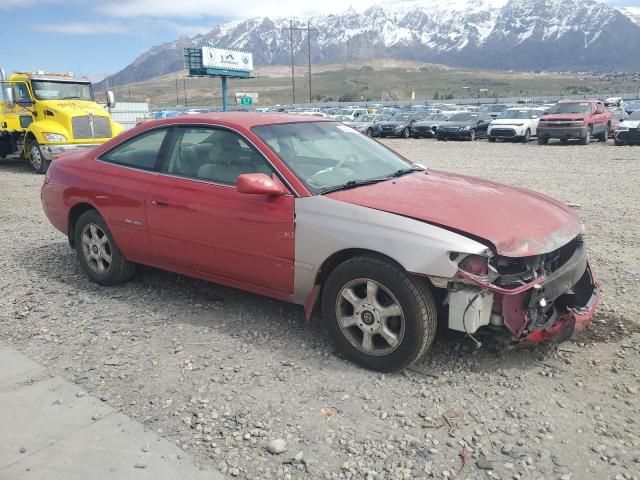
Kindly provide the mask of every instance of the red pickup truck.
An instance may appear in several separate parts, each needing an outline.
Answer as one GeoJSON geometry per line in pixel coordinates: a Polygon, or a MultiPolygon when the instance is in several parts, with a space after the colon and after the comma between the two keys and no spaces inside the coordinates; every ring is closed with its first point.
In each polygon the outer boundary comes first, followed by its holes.
{"type": "Polygon", "coordinates": [[[538,143],[542,145],[547,144],[550,138],[560,139],[561,142],[566,142],[570,139],[578,139],[582,145],[588,144],[593,136],[605,143],[614,128],[614,118],[601,101],[595,100],[566,100],[558,103],[542,116],[539,122],[537,131],[538,143]]]}

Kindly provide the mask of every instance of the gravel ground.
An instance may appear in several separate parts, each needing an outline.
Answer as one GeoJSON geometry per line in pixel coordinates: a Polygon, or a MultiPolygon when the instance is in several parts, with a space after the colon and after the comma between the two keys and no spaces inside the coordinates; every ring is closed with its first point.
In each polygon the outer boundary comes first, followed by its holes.
{"type": "Polygon", "coordinates": [[[389,140],[385,143],[429,167],[480,176],[528,187],[571,203],[586,222],[591,258],[603,288],[603,301],[595,322],[586,332],[566,344],[522,350],[482,334],[479,350],[465,336],[442,331],[424,361],[402,374],[383,375],[356,368],[338,355],[315,320],[307,324],[299,307],[145,267],[128,284],[108,289],[88,282],[63,235],[51,228],[40,207],[39,189],[42,179],[21,163],[1,162],[0,177],[4,198],[0,203],[0,341],[13,346],[172,441],[203,463],[213,464],[230,477],[258,479],[321,478],[403,479],[414,478],[523,479],[640,479],[639,313],[640,281],[640,215],[637,191],[640,174],[640,148],[607,145],[573,146],[437,142],[430,140],[389,140]]]}

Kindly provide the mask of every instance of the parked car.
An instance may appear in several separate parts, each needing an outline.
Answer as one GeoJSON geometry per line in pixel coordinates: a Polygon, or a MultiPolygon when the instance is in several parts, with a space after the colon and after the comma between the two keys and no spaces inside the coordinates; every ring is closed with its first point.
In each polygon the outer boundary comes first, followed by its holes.
{"type": "Polygon", "coordinates": [[[628,145],[633,144],[637,145],[640,144],[640,108],[631,113],[624,121],[620,123],[615,133],[614,138],[615,145],[628,145]]]}
{"type": "Polygon", "coordinates": [[[504,110],[508,108],[508,105],[502,104],[486,104],[479,107],[479,112],[484,113],[489,115],[493,118],[497,118],[504,110]]]}
{"type": "Polygon", "coordinates": [[[380,136],[381,124],[392,119],[389,115],[379,114],[373,115],[366,115],[358,117],[355,121],[349,122],[342,122],[346,125],[349,126],[370,137],[375,137],[380,136]]]}
{"type": "Polygon", "coordinates": [[[640,100],[636,100],[632,101],[626,102],[625,107],[625,111],[629,114],[630,114],[637,110],[640,110],[640,100]]]}
{"type": "Polygon", "coordinates": [[[438,127],[447,121],[450,117],[450,115],[439,113],[434,113],[427,116],[423,119],[415,122],[412,127],[412,133],[415,138],[434,138],[438,127]]]}
{"type": "Polygon", "coordinates": [[[436,138],[439,140],[451,140],[458,139],[474,141],[478,138],[482,138],[486,137],[487,129],[492,119],[487,113],[462,112],[453,115],[445,122],[439,126],[436,132],[436,138]]]}
{"type": "Polygon", "coordinates": [[[606,109],[601,101],[595,100],[568,100],[559,102],[547,112],[540,120],[538,126],[538,143],[542,145],[548,143],[549,139],[555,138],[565,142],[571,139],[576,139],[585,145],[589,143],[592,137],[597,137],[601,142],[606,142],[611,130],[617,123],[611,113],[606,109]]]}
{"type": "Polygon", "coordinates": [[[619,121],[623,120],[629,115],[626,111],[626,104],[624,100],[620,97],[610,97],[603,101],[606,109],[619,121]]]}
{"type": "Polygon", "coordinates": [[[362,115],[368,115],[369,113],[367,109],[365,108],[347,108],[345,109],[341,109],[338,113],[338,115],[340,115],[348,117],[352,120],[353,120],[362,115]]]}
{"type": "Polygon", "coordinates": [[[527,142],[530,140],[530,137],[536,135],[539,119],[545,112],[540,109],[522,108],[510,108],[503,111],[498,118],[492,120],[488,128],[487,134],[489,142],[494,142],[498,139],[527,142]]]}
{"type": "Polygon", "coordinates": [[[381,123],[379,137],[397,137],[410,138],[412,134],[412,127],[415,122],[421,120],[424,116],[418,113],[402,113],[394,115],[390,120],[381,123]]]}

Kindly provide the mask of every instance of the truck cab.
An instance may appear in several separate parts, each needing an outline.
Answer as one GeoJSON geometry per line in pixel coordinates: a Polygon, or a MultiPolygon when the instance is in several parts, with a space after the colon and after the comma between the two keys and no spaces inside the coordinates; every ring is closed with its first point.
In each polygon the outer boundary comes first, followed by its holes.
{"type": "MultiPolygon", "coordinates": [[[[0,68],[0,80],[2,84],[0,103],[0,159],[9,156],[13,156],[27,160],[38,173],[44,173],[56,154],[78,149],[95,147],[109,140],[123,131],[123,127],[112,120],[109,110],[96,102],[92,86],[88,79],[75,77],[72,73],[16,72],[7,78],[0,68]]],[[[114,105],[113,94],[108,92],[107,108],[114,105]]]]}

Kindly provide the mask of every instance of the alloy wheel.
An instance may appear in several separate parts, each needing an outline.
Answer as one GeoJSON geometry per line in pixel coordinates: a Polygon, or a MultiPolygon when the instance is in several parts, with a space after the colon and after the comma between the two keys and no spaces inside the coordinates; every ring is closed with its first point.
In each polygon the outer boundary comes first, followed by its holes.
{"type": "Polygon", "coordinates": [[[40,171],[42,167],[43,157],[42,159],[42,154],[39,148],[35,143],[30,148],[29,155],[30,153],[30,162],[33,167],[36,171],[40,171]]]}
{"type": "Polygon", "coordinates": [[[112,262],[112,249],[108,237],[101,227],[93,223],[89,223],[84,228],[81,235],[82,249],[86,262],[93,271],[101,275],[106,274],[110,269],[112,262]]]}
{"type": "Polygon", "coordinates": [[[347,340],[358,350],[368,355],[379,356],[387,355],[395,350],[402,342],[405,332],[405,320],[403,310],[395,296],[383,285],[371,279],[359,278],[349,282],[341,289],[336,301],[336,316],[340,330],[347,340]]]}

